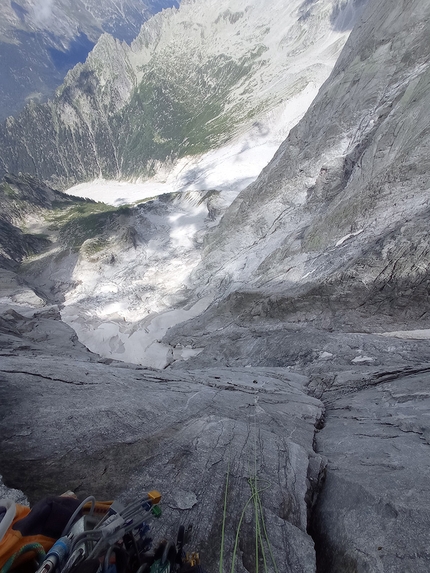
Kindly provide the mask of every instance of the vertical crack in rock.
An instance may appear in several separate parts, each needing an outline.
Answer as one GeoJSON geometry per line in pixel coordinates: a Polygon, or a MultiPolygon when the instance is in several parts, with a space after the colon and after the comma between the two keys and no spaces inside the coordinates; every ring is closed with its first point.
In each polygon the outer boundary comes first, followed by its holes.
{"type": "Polygon", "coordinates": [[[316,420],[313,444],[314,455],[309,457],[309,461],[307,477],[308,483],[308,489],[305,500],[308,508],[308,522],[307,531],[313,540],[314,544],[316,559],[316,573],[323,573],[323,569],[320,568],[321,556],[323,548],[323,544],[318,525],[316,522],[316,514],[315,510],[319,496],[324,486],[326,474],[327,460],[318,453],[317,443],[316,439],[317,433],[325,427],[326,411],[325,406],[321,411],[320,417],[316,420]]]}
{"type": "Polygon", "coordinates": [[[345,573],[386,571],[401,573],[406,570],[422,573],[428,571],[428,547],[430,540],[428,529],[430,492],[429,485],[428,453],[430,435],[428,415],[430,398],[428,365],[424,364],[398,371],[376,371],[365,374],[361,371],[343,373],[344,384],[335,384],[326,389],[322,398],[327,408],[327,415],[324,425],[316,435],[314,447],[316,452],[327,457],[325,476],[321,476],[310,513],[309,532],[315,543],[317,573],[345,573]],[[345,394],[345,384],[349,391],[345,394]]]}

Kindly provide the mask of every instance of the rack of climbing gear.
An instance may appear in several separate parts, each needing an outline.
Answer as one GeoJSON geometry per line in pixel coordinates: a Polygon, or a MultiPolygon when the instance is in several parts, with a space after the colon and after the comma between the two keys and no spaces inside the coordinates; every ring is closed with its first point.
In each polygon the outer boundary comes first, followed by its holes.
{"type": "Polygon", "coordinates": [[[117,573],[170,573],[203,572],[197,553],[185,554],[184,547],[190,540],[192,528],[180,526],[176,542],[163,540],[154,548],[150,532],[150,523],[161,516],[160,502],[161,494],[154,489],[126,506],[117,501],[97,501],[91,496],[81,502],[68,495],[47,498],[36,504],[32,510],[9,500],[0,500],[0,573],[117,573]]]}

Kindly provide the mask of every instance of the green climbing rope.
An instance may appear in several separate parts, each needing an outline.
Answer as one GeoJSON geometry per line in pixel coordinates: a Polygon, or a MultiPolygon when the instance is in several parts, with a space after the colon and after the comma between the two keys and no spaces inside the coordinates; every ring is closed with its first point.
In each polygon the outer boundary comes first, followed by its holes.
{"type": "MultiPolygon", "coordinates": [[[[259,483],[257,464],[257,417],[256,413],[257,407],[257,396],[255,401],[254,428],[254,467],[253,476],[248,478],[248,483],[250,487],[251,493],[242,510],[236,530],[230,573],[235,573],[235,566],[241,528],[247,510],[251,503],[253,504],[253,509],[255,524],[255,573],[259,573],[259,567],[260,557],[262,559],[265,573],[269,573],[269,566],[266,552],[267,550],[275,573],[279,572],[268,535],[263,509],[261,497],[261,493],[270,488],[270,484],[263,484],[259,483]]],[[[230,474],[230,460],[228,465],[224,498],[223,517],[221,539],[221,551],[219,573],[223,573],[224,561],[225,528],[226,520],[227,502],[230,474]]],[[[251,473],[250,468],[248,468],[250,475],[251,473]]],[[[258,435],[260,431],[258,427],[258,435]]]]}
{"type": "Polygon", "coordinates": [[[22,547],[14,554],[9,558],[0,570],[0,573],[7,573],[11,568],[16,560],[27,552],[31,552],[35,553],[36,557],[41,564],[46,556],[44,549],[42,545],[38,543],[31,543],[22,547]]]}
{"type": "Polygon", "coordinates": [[[229,483],[230,467],[230,458],[228,462],[225,489],[224,501],[223,514],[222,526],[221,537],[220,559],[219,568],[219,573],[223,573],[224,559],[224,553],[225,531],[226,516],[227,506],[227,500],[229,483]]]}

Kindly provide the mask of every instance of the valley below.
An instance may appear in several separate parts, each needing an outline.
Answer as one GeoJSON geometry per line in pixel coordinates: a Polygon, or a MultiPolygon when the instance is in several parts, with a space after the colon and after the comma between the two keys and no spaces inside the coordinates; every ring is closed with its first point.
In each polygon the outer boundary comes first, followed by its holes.
{"type": "Polygon", "coordinates": [[[430,7],[418,0],[393,5],[391,0],[292,2],[288,10],[276,1],[262,16],[263,1],[253,0],[245,11],[234,0],[189,2],[146,23],[130,48],[104,36],[86,62],[73,70],[53,100],[5,123],[0,134],[0,165],[4,174],[0,195],[0,495],[33,504],[43,496],[64,491],[126,501],[153,487],[162,493],[163,517],[154,524],[153,537],[175,536],[179,525],[193,524],[192,549],[198,549],[207,572],[270,573],[425,573],[430,562],[430,292],[428,223],[430,211],[430,7]],[[179,83],[172,57],[186,28],[191,42],[179,56],[183,66],[179,83]],[[37,133],[44,133],[39,146],[33,146],[37,133]],[[290,26],[284,36],[281,15],[290,26]]]}

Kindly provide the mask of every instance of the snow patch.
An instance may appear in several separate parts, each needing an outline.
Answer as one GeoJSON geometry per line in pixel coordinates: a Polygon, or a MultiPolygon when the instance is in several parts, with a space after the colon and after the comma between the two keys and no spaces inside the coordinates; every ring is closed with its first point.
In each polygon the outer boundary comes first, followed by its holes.
{"type": "Polygon", "coordinates": [[[355,364],[360,363],[373,362],[375,359],[373,357],[363,356],[357,356],[356,358],[352,359],[352,361],[351,362],[355,364]]]}
{"type": "Polygon", "coordinates": [[[85,198],[115,206],[119,206],[127,204],[131,204],[155,197],[165,193],[170,193],[175,189],[170,185],[155,181],[151,181],[140,183],[134,183],[125,181],[107,180],[101,178],[93,181],[76,185],[68,189],[66,193],[73,196],[85,198]]]}
{"type": "Polygon", "coordinates": [[[338,240],[335,246],[337,247],[342,245],[344,242],[353,237],[360,235],[364,230],[365,229],[360,229],[360,230],[356,232],[350,233],[338,240]]]}
{"type": "Polygon", "coordinates": [[[335,356],[332,353],[323,351],[325,352],[321,352],[319,356],[320,359],[325,360],[333,358],[335,356]]]}
{"type": "Polygon", "coordinates": [[[401,339],[405,339],[426,340],[430,339],[430,329],[416,329],[418,330],[400,331],[396,331],[381,333],[374,333],[381,336],[398,338],[401,339]]]}
{"type": "Polygon", "coordinates": [[[159,313],[144,321],[136,324],[131,328],[129,324],[111,320],[100,322],[95,329],[92,325],[78,319],[73,320],[68,307],[63,310],[62,317],[64,321],[74,328],[81,342],[93,352],[116,359],[158,369],[163,369],[176,359],[186,359],[199,353],[203,349],[190,349],[176,350],[161,341],[169,328],[196,316],[205,310],[212,300],[211,296],[200,300],[189,309],[177,309],[159,313]]]}

